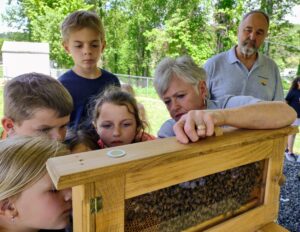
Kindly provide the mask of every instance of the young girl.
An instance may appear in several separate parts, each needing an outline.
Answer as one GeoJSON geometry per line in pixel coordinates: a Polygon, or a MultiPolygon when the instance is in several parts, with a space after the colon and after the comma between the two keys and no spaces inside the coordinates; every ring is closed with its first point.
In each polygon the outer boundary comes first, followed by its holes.
{"type": "Polygon", "coordinates": [[[108,147],[112,147],[155,139],[155,137],[146,133],[144,128],[146,127],[145,122],[141,120],[138,109],[136,100],[132,95],[123,91],[119,88],[108,88],[96,101],[93,118],[93,123],[100,138],[98,143],[101,148],[108,147]]]}
{"type": "Polygon", "coordinates": [[[40,229],[54,230],[63,229],[68,225],[71,212],[71,190],[69,189],[58,191],[54,187],[50,178],[46,170],[45,164],[47,160],[52,157],[65,155],[69,153],[65,146],[58,142],[53,140],[48,140],[44,138],[16,137],[0,141],[0,231],[12,232],[43,231],[40,229]]]}
{"type": "MultiPolygon", "coordinates": [[[[285,99],[288,104],[297,112],[297,118],[293,124],[291,125],[299,126],[300,124],[300,76],[299,76],[293,80],[291,87],[285,99]]],[[[296,134],[292,135],[289,135],[288,138],[288,146],[285,153],[286,153],[286,158],[291,161],[295,161],[300,162],[300,160],[299,156],[297,157],[293,152],[293,148],[296,135],[296,134]]]]}

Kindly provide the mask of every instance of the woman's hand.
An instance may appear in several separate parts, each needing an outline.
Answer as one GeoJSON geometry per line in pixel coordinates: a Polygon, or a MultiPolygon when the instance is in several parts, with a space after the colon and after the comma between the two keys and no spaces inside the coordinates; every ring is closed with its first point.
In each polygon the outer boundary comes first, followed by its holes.
{"type": "Polygon", "coordinates": [[[275,129],[291,125],[291,124],[297,117],[295,110],[285,103],[280,101],[266,102],[263,101],[258,103],[233,108],[214,110],[194,110],[189,112],[185,115],[174,125],[173,129],[178,141],[182,143],[187,143],[190,141],[195,142],[204,137],[213,135],[215,126],[221,126],[225,125],[237,128],[254,129],[275,129]]]}
{"type": "Polygon", "coordinates": [[[204,138],[208,136],[212,136],[214,133],[214,129],[215,125],[219,125],[223,123],[220,122],[220,111],[198,110],[193,110],[182,116],[178,122],[174,125],[173,129],[175,134],[178,141],[185,144],[190,141],[195,142],[199,140],[199,138],[204,138]]]}

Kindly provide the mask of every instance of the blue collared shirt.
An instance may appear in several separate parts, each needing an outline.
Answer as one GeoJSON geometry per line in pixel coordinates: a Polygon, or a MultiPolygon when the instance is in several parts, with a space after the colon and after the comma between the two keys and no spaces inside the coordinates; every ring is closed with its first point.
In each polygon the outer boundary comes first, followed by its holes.
{"type": "Polygon", "coordinates": [[[219,54],[209,59],[204,66],[207,74],[207,86],[210,94],[210,98],[214,100],[222,98],[226,95],[240,96],[238,95],[251,96],[268,101],[280,100],[280,101],[284,100],[283,88],[278,68],[275,62],[263,54],[258,54],[258,57],[250,71],[247,68],[236,56],[235,47],[225,52],[219,54]]]}

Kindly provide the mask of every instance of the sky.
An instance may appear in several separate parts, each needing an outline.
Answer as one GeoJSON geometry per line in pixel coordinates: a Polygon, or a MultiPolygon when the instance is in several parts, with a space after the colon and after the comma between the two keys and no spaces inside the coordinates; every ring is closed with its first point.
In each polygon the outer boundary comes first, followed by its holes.
{"type": "MultiPolygon", "coordinates": [[[[294,7],[292,13],[286,17],[290,22],[296,24],[300,24],[300,5],[298,5],[294,7]]],[[[0,33],[1,33],[9,31],[9,28],[6,26],[1,17],[1,15],[5,10],[5,5],[6,5],[8,1],[6,0],[0,0],[0,33]]]]}
{"type": "Polygon", "coordinates": [[[291,23],[296,24],[300,24],[300,5],[296,5],[293,9],[292,13],[285,18],[291,22],[291,23]]]}
{"type": "Polygon", "coordinates": [[[1,16],[4,11],[5,11],[5,7],[7,0],[0,0],[0,33],[2,33],[6,31],[8,31],[8,29],[3,22],[2,18],[1,16]]]}

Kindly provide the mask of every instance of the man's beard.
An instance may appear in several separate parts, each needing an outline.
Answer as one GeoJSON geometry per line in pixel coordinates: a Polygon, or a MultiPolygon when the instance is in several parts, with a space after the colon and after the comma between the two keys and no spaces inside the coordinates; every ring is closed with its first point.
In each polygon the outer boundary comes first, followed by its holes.
{"type": "Polygon", "coordinates": [[[254,42],[249,39],[245,40],[242,44],[241,49],[241,53],[247,57],[251,56],[257,52],[258,50],[258,48],[256,46],[255,42],[254,42]],[[250,47],[247,45],[251,44],[252,46],[250,47]]]}

